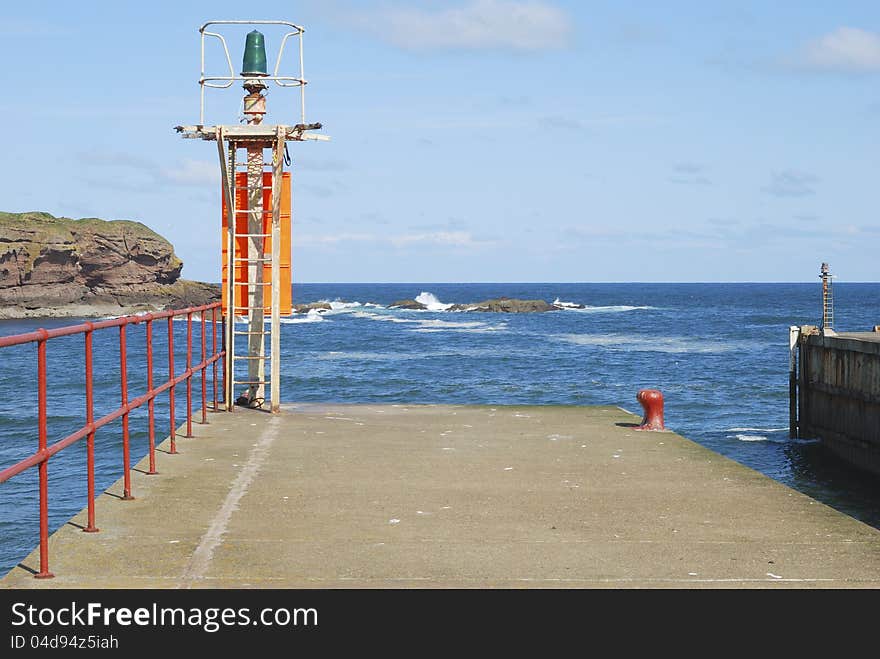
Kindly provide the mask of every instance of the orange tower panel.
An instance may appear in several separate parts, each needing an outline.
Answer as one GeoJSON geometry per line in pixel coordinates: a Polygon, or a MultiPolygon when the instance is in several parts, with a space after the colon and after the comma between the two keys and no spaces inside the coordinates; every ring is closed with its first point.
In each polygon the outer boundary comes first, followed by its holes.
{"type": "MultiPolygon", "coordinates": [[[[282,175],[280,209],[280,315],[287,316],[292,314],[291,237],[291,198],[290,173],[285,171],[282,175]]],[[[236,315],[247,315],[246,310],[247,302],[248,264],[242,261],[235,261],[235,299],[236,315]]],[[[221,189],[222,209],[222,229],[221,240],[222,262],[222,313],[226,316],[228,307],[227,292],[228,254],[226,234],[228,210],[225,197],[221,189]]],[[[262,233],[271,235],[272,214],[271,200],[272,172],[263,172],[263,212],[262,233]]],[[[247,210],[247,191],[243,189],[247,184],[247,173],[240,172],[236,174],[235,185],[236,189],[235,200],[236,210],[247,210]]],[[[234,259],[243,259],[248,257],[248,242],[251,238],[242,237],[236,238],[234,259]]],[[[236,234],[248,234],[248,213],[236,213],[236,234]]],[[[272,258],[272,240],[268,237],[254,239],[263,241],[263,250],[264,258],[272,258]]],[[[264,313],[270,313],[271,297],[270,287],[266,286],[264,292],[264,313]]],[[[263,281],[271,283],[271,263],[263,263],[263,281]]]]}

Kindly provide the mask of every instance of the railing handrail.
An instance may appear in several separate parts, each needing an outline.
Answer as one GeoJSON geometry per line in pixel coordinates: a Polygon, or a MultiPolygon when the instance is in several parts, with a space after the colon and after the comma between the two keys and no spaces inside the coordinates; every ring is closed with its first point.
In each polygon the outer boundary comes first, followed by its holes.
{"type": "MultiPolygon", "coordinates": [[[[226,356],[221,339],[219,351],[217,343],[217,312],[222,306],[220,301],[211,304],[120,317],[51,329],[41,329],[0,338],[0,348],[37,342],[38,349],[38,411],[38,451],[0,472],[0,484],[33,467],[39,467],[40,529],[40,569],[35,578],[49,578],[53,576],[48,567],[48,462],[51,457],[80,440],[87,439],[88,526],[83,531],[96,533],[94,502],[94,441],[96,430],[122,417],[124,499],[131,499],[129,432],[129,413],[145,404],[149,410],[149,446],[150,474],[157,474],[155,467],[154,400],[160,394],[169,391],[170,441],[169,454],[176,454],[174,406],[175,386],[185,382],[187,387],[187,437],[192,437],[192,377],[201,373],[202,423],[207,423],[207,395],[206,370],[213,365],[213,409],[217,410],[217,362],[226,356]],[[47,436],[47,370],[46,345],[51,338],[85,334],[85,372],[86,422],[81,428],[50,445],[47,436]],[[92,336],[95,331],[119,327],[120,381],[121,404],[117,409],[96,420],[94,416],[92,353],[92,336]],[[127,372],[127,349],[126,326],[146,323],[146,350],[147,392],[129,399],[127,372]],[[168,330],[168,379],[157,387],[153,384],[152,322],[167,318],[168,330]],[[186,367],[179,375],[174,372],[174,336],[173,319],[185,315],[187,322],[186,367]],[[192,326],[194,314],[199,314],[201,323],[201,362],[193,364],[192,326]],[[207,311],[211,311],[211,356],[207,354],[207,311]]],[[[224,318],[221,331],[226,331],[224,318]]]]}
{"type": "Polygon", "coordinates": [[[90,331],[131,324],[138,324],[144,322],[204,311],[220,307],[221,303],[217,302],[210,304],[180,309],[129,315],[95,322],[85,322],[80,324],[51,329],[39,329],[29,332],[14,335],[0,336],[0,347],[4,347],[40,341],[40,340],[80,334],[90,331]]]}

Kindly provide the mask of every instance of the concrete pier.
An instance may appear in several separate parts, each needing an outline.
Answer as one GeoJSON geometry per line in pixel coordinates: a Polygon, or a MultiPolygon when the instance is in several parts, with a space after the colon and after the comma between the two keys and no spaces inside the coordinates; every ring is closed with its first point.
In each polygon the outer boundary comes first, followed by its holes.
{"type": "Polygon", "coordinates": [[[42,581],[32,578],[39,559],[36,550],[0,581],[4,588],[821,588],[880,588],[880,532],[674,433],[634,431],[640,418],[616,407],[284,405],[278,416],[251,410],[209,414],[209,425],[194,424],[195,439],[178,439],[179,455],[159,454],[159,476],[147,476],[144,462],[133,474],[134,501],[121,501],[121,482],[112,486],[96,500],[98,534],[83,533],[84,513],[73,518],[50,538],[50,566],[57,578],[42,581]]]}

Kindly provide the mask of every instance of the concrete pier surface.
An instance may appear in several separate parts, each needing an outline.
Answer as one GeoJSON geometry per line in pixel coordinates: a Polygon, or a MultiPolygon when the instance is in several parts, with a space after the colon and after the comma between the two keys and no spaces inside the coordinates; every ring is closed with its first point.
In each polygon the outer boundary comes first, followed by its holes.
{"type": "Polygon", "coordinates": [[[0,581],[4,588],[621,588],[880,588],[880,531],[671,432],[635,432],[639,417],[615,407],[375,405],[294,404],[275,415],[249,410],[209,414],[209,425],[194,424],[195,439],[178,438],[179,455],[158,454],[159,476],[147,476],[144,461],[132,475],[134,501],[121,501],[121,482],[110,487],[96,502],[98,534],[83,533],[85,511],[50,536],[50,566],[55,579],[33,579],[39,560],[36,550],[0,581]]]}
{"type": "Polygon", "coordinates": [[[880,332],[840,332],[833,335],[839,338],[848,339],[856,339],[861,341],[874,342],[880,342],[880,332]]]}

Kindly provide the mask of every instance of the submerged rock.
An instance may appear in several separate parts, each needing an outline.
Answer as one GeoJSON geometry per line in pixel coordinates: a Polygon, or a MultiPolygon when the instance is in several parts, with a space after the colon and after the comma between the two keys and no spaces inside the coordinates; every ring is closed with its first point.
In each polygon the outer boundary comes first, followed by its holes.
{"type": "Polygon", "coordinates": [[[161,310],[206,304],[220,299],[220,286],[180,279],[183,263],[174,253],[173,246],[164,238],[141,223],[122,220],[109,221],[93,218],[80,219],[58,218],[44,212],[0,213],[0,318],[52,316],[95,316],[161,310]]]}

